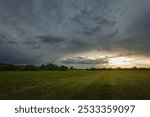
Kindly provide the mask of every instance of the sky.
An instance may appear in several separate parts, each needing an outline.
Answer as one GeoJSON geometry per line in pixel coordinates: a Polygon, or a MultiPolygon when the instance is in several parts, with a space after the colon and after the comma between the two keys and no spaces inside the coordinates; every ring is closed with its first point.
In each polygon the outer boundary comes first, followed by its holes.
{"type": "Polygon", "coordinates": [[[93,67],[100,68],[107,67],[105,68],[125,67],[127,68],[135,66],[138,67],[150,67],[150,53],[149,49],[150,45],[150,10],[149,3],[150,5],[150,0],[0,0],[0,62],[6,63],[19,64],[33,64],[38,65],[52,63],[60,65],[73,66],[77,68],[89,68],[93,67]]]}

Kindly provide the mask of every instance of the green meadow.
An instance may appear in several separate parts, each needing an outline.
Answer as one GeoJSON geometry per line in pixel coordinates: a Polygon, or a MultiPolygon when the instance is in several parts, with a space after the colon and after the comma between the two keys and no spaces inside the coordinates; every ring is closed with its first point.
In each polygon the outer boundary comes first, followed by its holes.
{"type": "Polygon", "coordinates": [[[84,99],[89,100],[107,100],[105,99],[113,100],[115,99],[120,100],[136,100],[141,100],[150,99],[150,71],[127,70],[101,70],[97,71],[75,70],[69,70],[67,71],[18,71],[4,72],[0,72],[0,99],[6,99],[17,100],[15,99],[24,100],[34,99],[37,100],[71,100],[73,99],[80,100],[84,99]]]}

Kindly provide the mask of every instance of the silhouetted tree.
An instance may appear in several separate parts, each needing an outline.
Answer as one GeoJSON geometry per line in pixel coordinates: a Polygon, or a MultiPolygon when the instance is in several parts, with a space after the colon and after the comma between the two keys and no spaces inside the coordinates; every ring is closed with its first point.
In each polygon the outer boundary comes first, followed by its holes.
{"type": "Polygon", "coordinates": [[[59,67],[60,70],[64,71],[68,70],[68,67],[62,65],[62,66],[59,67]]]}
{"type": "Polygon", "coordinates": [[[74,69],[71,65],[70,70],[74,70],[74,69]]]}
{"type": "Polygon", "coordinates": [[[2,71],[6,71],[4,70],[8,71],[12,71],[16,70],[16,66],[12,64],[8,64],[0,63],[0,70],[2,71]]]}

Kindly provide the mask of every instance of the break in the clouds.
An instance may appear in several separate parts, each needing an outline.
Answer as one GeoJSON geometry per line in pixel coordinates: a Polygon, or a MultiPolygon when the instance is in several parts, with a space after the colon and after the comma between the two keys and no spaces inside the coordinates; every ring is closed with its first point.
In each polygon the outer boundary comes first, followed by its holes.
{"type": "Polygon", "coordinates": [[[142,60],[149,60],[150,54],[149,48],[150,46],[150,32],[149,34],[150,26],[150,6],[149,8],[150,0],[82,0],[14,0],[0,0],[0,62],[3,62],[19,64],[35,64],[58,63],[68,65],[69,63],[73,65],[76,64],[84,64],[85,66],[89,64],[92,66],[103,65],[102,63],[109,64],[111,60],[106,61],[100,58],[106,58],[112,56],[115,58],[121,55],[124,57],[132,58],[132,61],[128,61],[135,65],[143,66],[137,61],[138,57],[142,60]],[[93,57],[97,57],[100,59],[89,59],[93,57]],[[82,58],[83,56],[87,56],[87,58],[82,58]]]}

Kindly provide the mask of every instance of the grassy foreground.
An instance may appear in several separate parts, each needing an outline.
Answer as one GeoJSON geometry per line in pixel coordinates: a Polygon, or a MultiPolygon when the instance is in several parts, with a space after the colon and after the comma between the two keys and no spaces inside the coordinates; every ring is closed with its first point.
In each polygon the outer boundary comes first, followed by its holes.
{"type": "Polygon", "coordinates": [[[23,71],[13,72],[0,72],[0,99],[94,99],[146,99],[150,99],[150,71],[132,71],[126,70],[122,71],[117,70],[103,71],[88,71],[80,70],[78,71],[39,71],[27,72],[23,71]]]}

